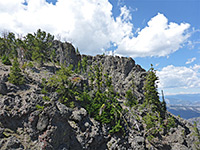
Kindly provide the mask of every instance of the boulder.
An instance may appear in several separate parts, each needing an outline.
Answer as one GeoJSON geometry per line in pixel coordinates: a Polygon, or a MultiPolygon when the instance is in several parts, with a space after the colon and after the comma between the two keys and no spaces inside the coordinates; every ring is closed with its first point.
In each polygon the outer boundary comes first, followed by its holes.
{"type": "Polygon", "coordinates": [[[87,114],[87,112],[84,108],[80,108],[80,109],[73,111],[71,117],[70,115],[70,119],[76,122],[80,122],[87,114]]]}
{"type": "Polygon", "coordinates": [[[39,119],[37,124],[37,128],[40,132],[41,131],[45,130],[49,122],[49,120],[48,116],[47,116],[43,114],[39,116],[39,119]]]}
{"type": "Polygon", "coordinates": [[[20,141],[19,141],[16,137],[12,136],[4,140],[6,141],[4,145],[3,144],[3,149],[7,150],[10,149],[14,149],[23,150],[24,148],[20,141]]]}
{"type": "Polygon", "coordinates": [[[7,94],[8,91],[7,86],[4,82],[0,82],[0,94],[4,94],[3,95],[7,94]]]}

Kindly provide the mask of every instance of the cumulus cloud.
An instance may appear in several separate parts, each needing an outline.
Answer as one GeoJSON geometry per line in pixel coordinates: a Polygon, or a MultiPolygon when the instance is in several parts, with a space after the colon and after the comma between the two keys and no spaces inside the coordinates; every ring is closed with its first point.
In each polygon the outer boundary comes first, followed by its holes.
{"type": "Polygon", "coordinates": [[[186,60],[188,61],[184,64],[189,64],[193,63],[196,59],[196,57],[193,57],[193,58],[186,60]]]}
{"type": "Polygon", "coordinates": [[[139,31],[137,37],[131,36],[127,36],[121,41],[117,50],[116,49],[116,53],[118,53],[122,55],[128,55],[134,57],[156,56],[166,56],[178,50],[182,45],[188,38],[190,35],[185,33],[185,32],[190,26],[190,25],[186,23],[182,23],[179,25],[175,23],[172,22],[168,23],[168,19],[162,14],[158,14],[149,21],[147,26],[139,31]]]}
{"type": "Polygon", "coordinates": [[[121,7],[121,13],[118,17],[114,18],[112,12],[112,6],[108,0],[86,0],[82,1],[78,0],[58,0],[55,5],[47,3],[45,0],[4,0],[0,0],[0,21],[1,19],[0,28],[1,31],[6,30],[12,31],[12,32],[25,34],[28,32],[35,32],[39,28],[56,35],[59,34],[63,39],[70,40],[74,44],[80,48],[82,53],[93,54],[102,53],[101,49],[105,49],[109,48],[111,42],[116,43],[120,42],[125,35],[131,34],[133,25],[129,22],[131,18],[129,14],[129,10],[125,6],[121,7]],[[23,5],[25,1],[28,5],[23,5]]]}
{"type": "Polygon", "coordinates": [[[189,89],[191,88],[198,89],[200,88],[200,65],[195,64],[194,66],[188,67],[178,67],[171,65],[170,65],[166,67],[162,68],[162,70],[157,72],[157,74],[159,78],[160,82],[159,84],[159,88],[170,89],[174,89],[178,88],[189,89]]]}
{"type": "Polygon", "coordinates": [[[94,55],[98,53],[102,53],[102,50],[108,49],[111,45],[116,45],[115,54],[135,57],[156,56],[165,56],[179,49],[189,36],[189,35],[184,32],[189,28],[190,24],[185,23],[178,24],[170,22],[169,24],[167,19],[163,14],[159,14],[154,17],[148,22],[148,26],[138,32],[138,36],[134,36],[133,31],[133,21],[131,17],[130,10],[125,6],[120,7],[121,14],[116,17],[113,16],[111,3],[107,0],[86,0],[82,1],[78,0],[58,0],[55,5],[47,3],[45,0],[0,0],[0,32],[7,30],[17,33],[26,34],[29,32],[34,32],[39,28],[55,35],[59,34],[62,38],[67,40],[79,47],[80,51],[83,53],[94,55]]]}

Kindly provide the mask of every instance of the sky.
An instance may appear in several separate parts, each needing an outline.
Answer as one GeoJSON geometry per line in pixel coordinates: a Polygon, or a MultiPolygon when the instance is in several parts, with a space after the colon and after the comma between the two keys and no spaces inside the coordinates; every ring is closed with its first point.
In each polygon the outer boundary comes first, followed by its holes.
{"type": "Polygon", "coordinates": [[[0,33],[7,31],[13,32],[19,35],[36,32],[39,28],[54,35],[58,39],[69,42],[79,49],[82,54],[94,55],[103,53],[128,57],[132,57],[137,63],[147,70],[150,68],[150,64],[153,64],[159,78],[159,91],[164,90],[165,95],[200,93],[200,5],[200,0],[45,0],[0,0],[0,33]]]}

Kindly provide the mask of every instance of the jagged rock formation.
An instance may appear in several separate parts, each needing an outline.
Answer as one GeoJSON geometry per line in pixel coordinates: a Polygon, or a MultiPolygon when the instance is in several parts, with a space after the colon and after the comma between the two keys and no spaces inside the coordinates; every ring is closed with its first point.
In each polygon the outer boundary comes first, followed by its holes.
{"type": "MultiPolygon", "coordinates": [[[[58,101],[59,98],[56,92],[49,93],[50,100],[43,100],[44,96],[41,92],[42,77],[47,79],[53,75],[52,66],[47,65],[41,68],[26,68],[24,76],[27,84],[19,86],[8,83],[9,66],[0,65],[0,75],[1,77],[0,88],[0,149],[4,150],[11,149],[28,149],[38,150],[42,149],[51,150],[76,150],[87,149],[91,150],[114,149],[124,150],[128,149],[133,150],[153,149],[168,150],[184,150],[189,149],[191,150],[199,148],[198,141],[199,141],[198,136],[195,136],[193,126],[189,123],[181,118],[175,117],[175,121],[177,126],[172,128],[168,131],[161,131],[157,137],[151,140],[147,139],[146,135],[147,133],[144,129],[146,125],[143,123],[142,118],[149,110],[145,108],[139,111],[133,108],[128,110],[123,117],[127,121],[127,125],[123,133],[109,134],[110,126],[105,124],[102,124],[90,117],[88,113],[84,108],[77,104],[72,108],[66,106],[58,101]]],[[[87,71],[88,70],[99,61],[104,67],[102,72],[107,73],[112,77],[114,88],[123,97],[131,85],[132,76],[134,75],[134,78],[136,86],[135,90],[139,105],[143,102],[144,97],[143,90],[144,78],[146,75],[146,71],[139,66],[135,64],[134,60],[130,58],[98,55],[99,56],[88,56],[76,54],[72,45],[55,41],[54,46],[58,51],[62,51],[62,53],[58,53],[58,57],[57,59],[63,62],[77,66],[83,57],[87,57],[88,63],[87,71]]],[[[79,77],[80,80],[76,86],[82,89],[82,82],[85,83],[89,82],[87,78],[87,72],[81,76],[82,75],[75,75],[75,77],[79,77]]],[[[123,98],[121,105],[126,108],[123,104],[123,98]]]]}
{"type": "MultiPolygon", "coordinates": [[[[114,56],[108,56],[98,55],[94,57],[90,56],[84,56],[82,57],[87,57],[88,63],[89,66],[91,65],[92,66],[97,65],[97,62],[102,64],[103,68],[103,73],[105,73],[109,74],[112,78],[112,80],[115,90],[121,94],[121,95],[125,95],[125,92],[129,89],[131,85],[131,80],[133,79],[133,75],[135,80],[137,97],[139,101],[142,101],[143,97],[143,91],[142,86],[143,88],[144,77],[146,76],[146,72],[145,70],[141,68],[141,66],[135,64],[135,61],[131,58],[121,57],[117,56],[113,57],[114,56]]],[[[88,68],[89,71],[89,67],[88,67],[88,68]]]]}
{"type": "Polygon", "coordinates": [[[56,39],[53,43],[53,45],[52,49],[56,49],[56,60],[61,64],[66,64],[67,66],[71,64],[74,64],[72,65],[77,66],[78,62],[79,60],[80,62],[81,56],[80,54],[76,54],[75,49],[72,45],[73,44],[67,43],[68,42],[63,43],[57,40],[56,39]]]}

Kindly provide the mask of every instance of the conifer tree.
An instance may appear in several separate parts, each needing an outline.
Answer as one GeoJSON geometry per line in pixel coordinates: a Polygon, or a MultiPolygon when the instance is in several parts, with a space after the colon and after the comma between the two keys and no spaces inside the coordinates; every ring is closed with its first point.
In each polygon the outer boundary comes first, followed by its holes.
{"type": "Polygon", "coordinates": [[[71,77],[72,71],[73,66],[71,65],[67,68],[63,66],[62,65],[60,70],[56,72],[56,75],[52,76],[48,82],[47,85],[53,89],[56,89],[56,91],[60,96],[60,100],[62,103],[66,103],[68,100],[69,99],[73,99],[74,93],[75,92],[72,86],[73,86],[70,80],[69,79],[70,75],[71,77]]]}
{"type": "Polygon", "coordinates": [[[85,73],[87,69],[87,64],[88,66],[87,61],[87,57],[83,57],[82,61],[81,62],[83,73],[85,73]]]}
{"type": "Polygon", "coordinates": [[[12,65],[12,64],[9,58],[7,57],[9,56],[3,55],[1,59],[3,64],[8,65],[12,65]]]}
{"type": "Polygon", "coordinates": [[[6,55],[8,57],[13,57],[11,58],[17,57],[16,43],[15,34],[11,32],[5,32],[7,31],[3,32],[2,37],[1,39],[0,37],[0,56],[6,55]]]}
{"type": "Polygon", "coordinates": [[[76,54],[80,54],[78,47],[76,49],[76,54]]]}
{"type": "Polygon", "coordinates": [[[153,111],[161,110],[160,109],[160,104],[159,97],[158,93],[157,88],[158,77],[156,76],[156,72],[153,67],[153,65],[151,65],[151,67],[147,74],[145,83],[144,88],[144,97],[145,95],[144,105],[149,106],[151,105],[153,111]]]}
{"type": "Polygon", "coordinates": [[[91,86],[90,84],[90,86],[93,91],[93,83],[95,79],[95,77],[93,71],[93,67],[91,65],[89,70],[90,70],[88,73],[89,78],[91,86]]]}
{"type": "Polygon", "coordinates": [[[167,109],[166,106],[166,102],[165,102],[163,90],[162,91],[162,103],[161,104],[163,113],[164,111],[165,113],[167,109]]]}
{"type": "Polygon", "coordinates": [[[24,83],[24,79],[22,74],[21,73],[21,69],[19,67],[19,63],[16,57],[13,62],[13,64],[11,68],[10,67],[11,73],[10,71],[9,78],[8,79],[10,83],[12,83],[16,85],[20,85],[24,83]]]}
{"type": "Polygon", "coordinates": [[[48,35],[45,31],[41,31],[40,28],[34,35],[35,39],[34,37],[33,43],[33,47],[32,47],[34,51],[33,51],[32,55],[32,59],[38,62],[41,67],[45,61],[48,60],[49,53],[48,52],[50,49],[52,45],[52,42],[54,38],[54,36],[52,36],[49,32],[48,35]]]}

